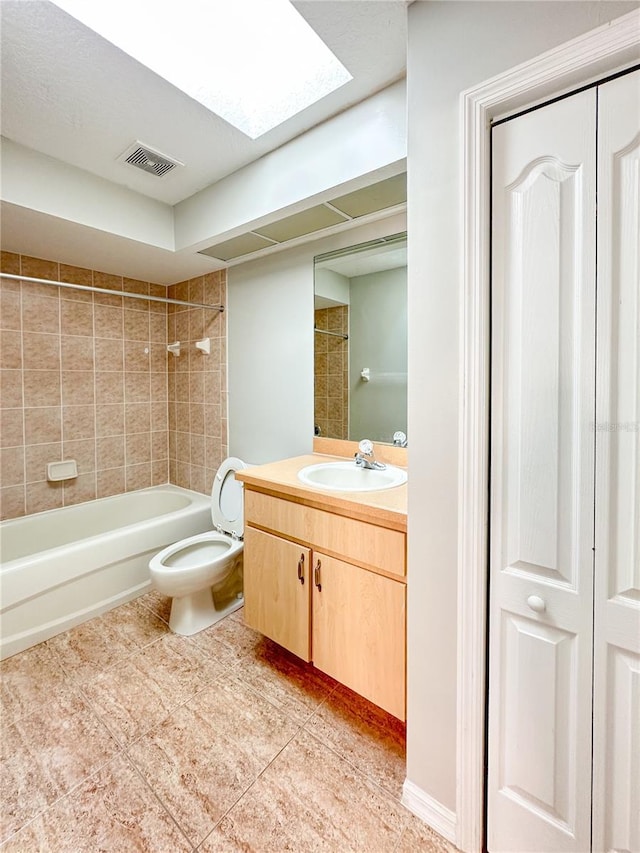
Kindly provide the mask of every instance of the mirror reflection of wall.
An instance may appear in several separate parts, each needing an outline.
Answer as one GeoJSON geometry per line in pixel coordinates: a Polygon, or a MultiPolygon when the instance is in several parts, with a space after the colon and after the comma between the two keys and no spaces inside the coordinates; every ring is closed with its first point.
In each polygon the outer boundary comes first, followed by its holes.
{"type": "Polygon", "coordinates": [[[375,441],[390,443],[396,430],[407,431],[407,342],[406,233],[315,258],[315,434],[327,438],[359,440],[365,437],[375,441]]]}

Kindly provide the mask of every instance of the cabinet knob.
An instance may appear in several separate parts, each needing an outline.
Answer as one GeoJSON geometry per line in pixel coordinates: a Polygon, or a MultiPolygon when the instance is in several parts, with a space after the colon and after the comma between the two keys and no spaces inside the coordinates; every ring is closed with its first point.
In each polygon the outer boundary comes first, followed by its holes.
{"type": "Polygon", "coordinates": [[[321,561],[318,558],[316,565],[314,569],[314,581],[315,585],[320,592],[322,588],[320,578],[321,561]]]}
{"type": "Polygon", "coordinates": [[[539,613],[544,612],[546,608],[546,604],[543,598],[539,596],[535,595],[530,595],[527,599],[527,604],[531,610],[539,613]]]}
{"type": "Polygon", "coordinates": [[[302,553],[298,562],[297,569],[297,575],[299,580],[302,585],[304,585],[304,553],[302,553]]]}

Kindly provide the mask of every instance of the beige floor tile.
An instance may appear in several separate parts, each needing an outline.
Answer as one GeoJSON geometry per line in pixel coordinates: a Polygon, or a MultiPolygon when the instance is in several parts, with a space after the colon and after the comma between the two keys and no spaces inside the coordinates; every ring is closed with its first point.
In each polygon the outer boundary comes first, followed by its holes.
{"type": "Polygon", "coordinates": [[[392,798],[356,771],[351,764],[343,760],[303,730],[277,757],[251,788],[221,821],[198,849],[204,853],[233,850],[252,851],[256,853],[281,853],[286,850],[302,853],[306,851],[356,851],[382,853],[395,850],[405,821],[404,809],[392,798]]]}
{"type": "Polygon", "coordinates": [[[406,774],[406,751],[405,724],[340,684],[304,727],[367,776],[399,799],[402,793],[402,787],[406,774]]]}
{"type": "Polygon", "coordinates": [[[336,686],[336,682],[311,665],[302,661],[266,638],[262,638],[251,655],[246,657],[236,671],[239,677],[300,723],[304,723],[336,686]]]}
{"type": "Polygon", "coordinates": [[[1,743],[0,800],[2,834],[5,838],[93,773],[116,754],[118,746],[81,696],[72,695],[43,706],[37,711],[10,726],[3,727],[1,743]]]}
{"type": "Polygon", "coordinates": [[[11,839],[3,849],[3,853],[92,853],[102,850],[111,853],[131,853],[135,851],[153,851],[157,853],[183,853],[192,849],[175,824],[122,754],[96,774],[50,808],[11,839]]]}
{"type": "Polygon", "coordinates": [[[422,821],[410,813],[399,843],[396,853],[432,853],[458,853],[457,847],[436,833],[422,821]]]}
{"type": "Polygon", "coordinates": [[[196,635],[193,639],[204,647],[210,641],[223,644],[235,660],[240,660],[253,652],[256,647],[261,645],[263,639],[262,635],[245,625],[243,621],[231,618],[225,618],[210,628],[196,635]]]}
{"type": "Polygon", "coordinates": [[[168,624],[169,621],[172,600],[170,597],[164,595],[153,589],[136,600],[137,602],[153,612],[153,613],[168,624]]]}
{"type": "Polygon", "coordinates": [[[223,672],[224,668],[200,649],[190,639],[169,633],[142,650],[129,656],[106,672],[83,685],[83,689],[98,714],[121,743],[130,743],[157,725],[175,709],[205,687],[223,672]]]}
{"type": "Polygon", "coordinates": [[[45,705],[68,694],[74,690],[58,660],[45,644],[40,644],[0,662],[0,711],[3,728],[19,719],[33,713],[45,705]]]}
{"type": "Polygon", "coordinates": [[[85,682],[115,665],[134,652],[142,648],[170,631],[168,625],[136,601],[132,601],[78,626],[47,641],[47,645],[54,653],[67,673],[79,683],[85,682]]]}
{"type": "Polygon", "coordinates": [[[159,726],[132,745],[129,755],[193,844],[197,845],[213,828],[216,823],[254,781],[299,729],[295,722],[278,711],[273,705],[235,678],[222,678],[177,710],[159,726]]]}

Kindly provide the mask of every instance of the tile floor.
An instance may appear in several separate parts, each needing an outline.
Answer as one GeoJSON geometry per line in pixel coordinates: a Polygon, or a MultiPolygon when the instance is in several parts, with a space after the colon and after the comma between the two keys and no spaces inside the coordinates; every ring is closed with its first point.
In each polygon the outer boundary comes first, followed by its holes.
{"type": "Polygon", "coordinates": [[[168,599],[151,593],[11,658],[0,664],[2,720],[0,798],[0,849],[5,853],[90,853],[108,851],[165,853],[231,851],[338,851],[454,853],[455,849],[408,812],[399,802],[404,774],[404,725],[243,625],[242,610],[192,638],[177,637],[168,630],[168,599]]]}

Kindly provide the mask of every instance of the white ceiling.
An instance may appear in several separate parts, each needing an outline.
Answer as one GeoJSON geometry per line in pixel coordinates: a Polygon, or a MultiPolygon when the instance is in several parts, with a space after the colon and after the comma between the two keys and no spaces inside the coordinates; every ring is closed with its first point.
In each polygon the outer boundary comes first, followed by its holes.
{"type": "MultiPolygon", "coordinates": [[[[362,100],[404,76],[406,56],[406,3],[401,0],[295,0],[294,5],[353,75],[352,81],[254,142],[46,0],[1,0],[2,93],[1,134],[13,141],[165,203],[173,205],[257,159],[319,123],[362,100]],[[185,164],[160,179],[117,160],[136,139],[185,164]]],[[[150,13],[158,12],[158,0],[137,0],[149,3],[150,13]]],[[[215,51],[216,30],[211,31],[211,51],[215,51]]],[[[214,4],[242,0],[210,0],[214,4]]],[[[175,14],[179,14],[180,3],[174,3],[175,14]]]]}

